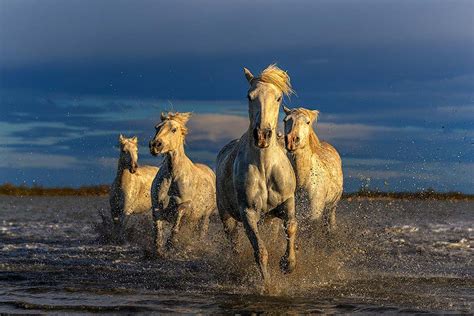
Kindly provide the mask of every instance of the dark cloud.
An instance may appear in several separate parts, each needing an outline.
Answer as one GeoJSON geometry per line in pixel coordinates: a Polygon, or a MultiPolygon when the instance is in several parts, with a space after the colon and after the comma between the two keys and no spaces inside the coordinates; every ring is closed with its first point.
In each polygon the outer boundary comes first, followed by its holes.
{"type": "Polygon", "coordinates": [[[318,134],[335,145],[345,160],[346,189],[355,190],[369,176],[373,185],[383,189],[409,190],[431,187],[447,190],[474,191],[472,184],[468,182],[474,157],[473,113],[474,81],[474,1],[416,1],[334,0],[277,2],[273,1],[242,1],[233,3],[213,1],[70,1],[48,0],[43,1],[1,1],[0,6],[0,127],[2,163],[0,167],[2,178],[12,182],[35,181],[52,185],[75,185],[110,182],[114,174],[118,134],[139,135],[141,163],[157,164],[160,160],[149,155],[146,145],[154,132],[153,128],[163,110],[193,111],[187,150],[194,160],[214,165],[216,152],[229,140],[240,135],[247,123],[246,94],[248,87],[242,73],[243,65],[257,73],[270,63],[275,62],[288,71],[298,95],[284,101],[290,106],[303,106],[321,110],[318,134]]]}
{"type": "MultiPolygon", "coordinates": [[[[182,54],[188,54],[191,49],[194,55],[219,54],[232,52],[242,54],[253,52],[268,52],[285,46],[288,50],[317,49],[321,47],[343,47],[347,48],[370,47],[373,52],[386,45],[409,46],[419,43],[429,46],[433,43],[446,43],[451,46],[462,43],[472,50],[474,4],[469,0],[448,1],[376,1],[372,0],[346,1],[244,1],[235,2],[205,1],[89,1],[79,0],[67,1],[50,0],[46,1],[2,1],[0,36],[3,44],[1,49],[2,63],[8,62],[23,63],[65,60],[87,60],[98,58],[119,60],[123,58],[135,59],[182,54]]],[[[330,58],[314,56],[313,59],[330,58]]]]}

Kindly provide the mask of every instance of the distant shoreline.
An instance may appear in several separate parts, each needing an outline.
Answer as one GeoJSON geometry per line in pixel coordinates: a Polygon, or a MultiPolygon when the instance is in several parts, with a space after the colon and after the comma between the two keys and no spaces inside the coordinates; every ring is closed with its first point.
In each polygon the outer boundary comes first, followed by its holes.
{"type": "MultiPolygon", "coordinates": [[[[53,188],[38,186],[18,186],[7,183],[0,186],[0,195],[7,196],[92,196],[108,196],[110,185],[105,185],[83,186],[78,188],[64,187],[57,187],[53,188]]],[[[474,200],[474,194],[466,194],[459,192],[437,192],[432,190],[413,192],[386,192],[365,190],[361,190],[357,192],[343,193],[343,199],[355,199],[359,198],[370,199],[408,199],[431,200],[474,200]]]]}

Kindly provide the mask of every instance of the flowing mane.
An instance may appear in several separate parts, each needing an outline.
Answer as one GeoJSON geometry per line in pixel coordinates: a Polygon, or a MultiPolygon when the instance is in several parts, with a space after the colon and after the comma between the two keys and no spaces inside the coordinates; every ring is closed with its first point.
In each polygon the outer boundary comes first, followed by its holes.
{"type": "Polygon", "coordinates": [[[266,83],[270,83],[274,85],[280,89],[284,94],[288,96],[295,93],[291,86],[290,78],[286,72],[276,66],[276,64],[270,64],[266,69],[262,71],[260,75],[255,79],[266,83]]]}
{"type": "Polygon", "coordinates": [[[181,130],[183,134],[183,135],[187,135],[188,131],[186,124],[191,116],[190,112],[183,113],[177,112],[168,112],[166,113],[162,113],[161,115],[161,119],[162,123],[160,125],[164,122],[168,120],[172,120],[179,123],[181,126],[181,130]]]}
{"type": "Polygon", "coordinates": [[[313,129],[311,129],[309,136],[309,144],[312,152],[314,153],[320,150],[321,148],[321,144],[318,137],[313,129]]]}

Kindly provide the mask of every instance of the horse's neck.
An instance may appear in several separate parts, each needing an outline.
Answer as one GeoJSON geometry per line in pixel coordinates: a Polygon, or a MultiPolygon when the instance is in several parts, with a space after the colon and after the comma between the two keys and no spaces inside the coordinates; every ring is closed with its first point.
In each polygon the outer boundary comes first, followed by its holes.
{"type": "Polygon", "coordinates": [[[292,163],[294,167],[297,183],[297,187],[303,187],[307,185],[310,178],[312,165],[313,153],[309,144],[308,143],[305,147],[301,148],[290,154],[292,163]]]}
{"type": "Polygon", "coordinates": [[[180,146],[177,150],[170,152],[166,154],[166,163],[168,170],[172,177],[176,177],[187,170],[193,166],[193,164],[190,159],[186,155],[184,150],[184,146],[180,146]]]}
{"type": "Polygon", "coordinates": [[[116,176],[121,182],[121,179],[127,169],[127,168],[122,161],[122,157],[120,157],[118,161],[117,172],[116,176]]]}
{"type": "Polygon", "coordinates": [[[132,182],[133,178],[133,174],[125,167],[119,163],[119,165],[117,171],[116,181],[118,181],[119,186],[123,188],[122,189],[129,187],[129,184],[132,182]]]}

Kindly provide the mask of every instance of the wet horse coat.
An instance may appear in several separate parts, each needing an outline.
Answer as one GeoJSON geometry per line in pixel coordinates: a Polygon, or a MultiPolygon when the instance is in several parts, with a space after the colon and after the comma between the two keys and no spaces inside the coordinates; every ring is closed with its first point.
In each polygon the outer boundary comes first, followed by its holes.
{"type": "Polygon", "coordinates": [[[170,247],[176,244],[180,229],[183,221],[194,226],[201,225],[201,237],[207,234],[210,216],[216,209],[215,173],[207,166],[202,164],[193,163],[186,155],[184,149],[184,142],[187,131],[186,124],[190,117],[191,113],[169,113],[162,115],[160,124],[156,126],[156,135],[150,143],[150,151],[153,155],[164,154],[164,159],[160,169],[153,182],[151,190],[154,223],[155,243],[157,253],[161,253],[164,245],[163,226],[164,222],[170,222],[173,226],[166,246],[170,247]]]}
{"type": "MultiPolygon", "coordinates": [[[[335,229],[336,225],[336,207],[342,195],[343,189],[343,176],[341,159],[338,153],[334,147],[328,143],[320,141],[317,136],[312,127],[313,124],[317,119],[319,112],[316,110],[310,110],[302,108],[290,109],[283,107],[286,115],[284,120],[285,126],[285,139],[290,159],[294,167],[297,181],[296,202],[299,215],[304,219],[304,223],[312,223],[323,224],[327,233],[335,229]]],[[[312,224],[308,227],[312,228],[312,224]]]]}
{"type": "Polygon", "coordinates": [[[138,166],[138,141],[137,137],[129,138],[120,135],[119,140],[120,150],[120,157],[118,163],[117,174],[111,187],[109,200],[111,209],[111,213],[113,220],[116,224],[124,224],[127,215],[142,213],[151,211],[151,201],[150,190],[152,182],[159,169],[158,167],[152,166],[138,166]]]}
{"type": "Polygon", "coordinates": [[[272,64],[256,78],[248,70],[244,69],[246,77],[250,85],[248,93],[249,107],[249,128],[240,139],[232,141],[221,150],[217,158],[217,205],[225,231],[235,248],[237,220],[242,222],[254,250],[254,255],[265,284],[269,281],[270,276],[267,269],[268,253],[259,232],[258,223],[262,215],[273,215],[283,220],[287,237],[287,249],[280,263],[282,270],[289,272],[294,270],[296,263],[295,246],[296,228],[294,195],[296,184],[295,175],[291,164],[284,149],[278,144],[276,132],[279,109],[283,95],[292,92],[288,74],[272,64]]]}

